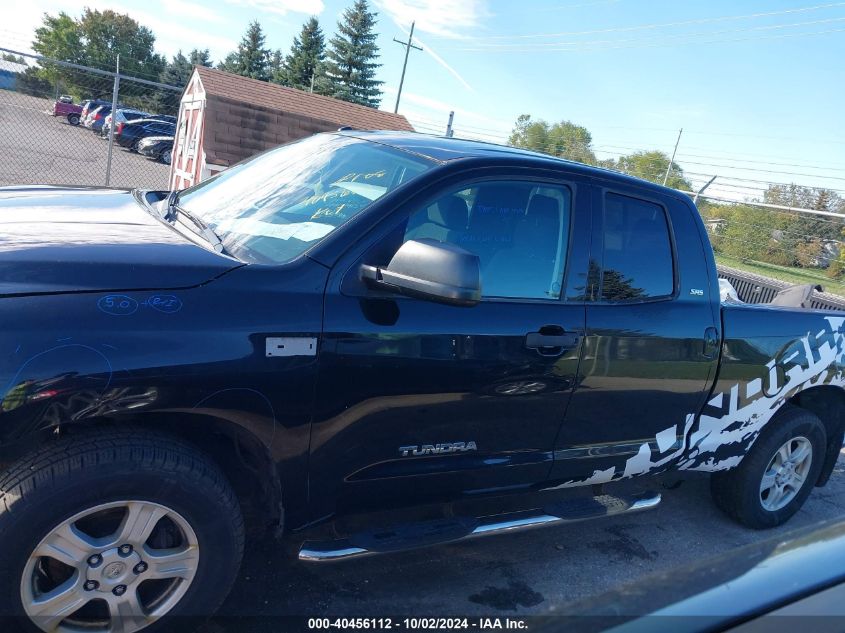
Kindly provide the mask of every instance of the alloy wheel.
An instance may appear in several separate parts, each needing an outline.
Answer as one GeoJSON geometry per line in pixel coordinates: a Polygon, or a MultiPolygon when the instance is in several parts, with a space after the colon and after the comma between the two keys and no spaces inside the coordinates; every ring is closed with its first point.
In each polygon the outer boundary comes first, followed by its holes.
{"type": "Polygon", "coordinates": [[[148,501],[128,500],[98,505],[81,512],[58,524],[44,537],[31,554],[25,566],[20,588],[23,610],[39,628],[46,632],[92,629],[114,633],[131,633],[147,626],[170,611],[183,597],[196,575],[199,559],[199,548],[195,531],[179,513],[162,505],[148,501]]]}
{"type": "Polygon", "coordinates": [[[777,451],[771,459],[760,482],[760,499],[763,509],[774,512],[783,508],[793,500],[805,483],[812,464],[813,448],[810,440],[802,436],[788,439],[777,451]]]}

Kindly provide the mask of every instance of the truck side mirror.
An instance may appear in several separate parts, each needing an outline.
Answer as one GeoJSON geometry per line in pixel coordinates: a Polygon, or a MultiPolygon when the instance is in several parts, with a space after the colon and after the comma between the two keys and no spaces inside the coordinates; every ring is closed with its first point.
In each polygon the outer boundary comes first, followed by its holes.
{"type": "Polygon", "coordinates": [[[386,268],[361,265],[361,277],[370,287],[457,306],[475,306],[481,299],[480,266],[478,256],[452,244],[427,239],[409,240],[400,247],[386,268]]]}

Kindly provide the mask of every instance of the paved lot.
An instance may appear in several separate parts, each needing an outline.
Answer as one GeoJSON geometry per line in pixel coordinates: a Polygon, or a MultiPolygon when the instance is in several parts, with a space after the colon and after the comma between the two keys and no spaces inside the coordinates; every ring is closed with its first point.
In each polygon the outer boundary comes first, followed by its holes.
{"type": "MultiPolygon", "coordinates": [[[[722,515],[711,503],[706,478],[689,479],[676,489],[664,491],[664,501],[656,510],[634,515],[477,540],[416,551],[327,565],[303,564],[295,559],[297,543],[268,540],[250,544],[239,580],[221,612],[224,617],[205,626],[206,633],[286,630],[284,622],[273,616],[481,616],[513,616],[569,613],[567,605],[654,573],[720,554],[750,543],[825,520],[845,517],[845,457],[841,457],[831,482],[824,489],[816,489],[802,511],[781,529],[759,533],[740,527],[722,515]],[[252,616],[242,622],[231,617],[252,616]]],[[[103,185],[108,145],[90,132],[44,114],[52,102],[0,90],[0,156],[0,184],[45,183],[103,185]]],[[[115,147],[112,184],[118,186],[166,187],[168,168],[115,147]]]]}
{"type": "Polygon", "coordinates": [[[207,633],[289,630],[290,623],[272,616],[289,615],[301,616],[370,617],[406,615],[425,616],[507,616],[569,614],[566,604],[596,595],[650,574],[704,559],[814,523],[845,516],[845,450],[827,487],[815,490],[804,507],[785,527],[760,532],[742,528],[721,514],[710,501],[707,478],[689,479],[673,490],[663,490],[663,503],[655,510],[628,516],[499,536],[404,553],[378,556],[334,564],[304,564],[295,560],[296,544],[268,541],[251,545],[238,581],[221,612],[224,617],[203,627],[207,633]],[[241,622],[230,616],[253,616],[241,622]]]}
{"type": "MultiPolygon", "coordinates": [[[[65,184],[101,186],[105,184],[108,144],[97,135],[81,126],[72,126],[64,119],[44,114],[51,111],[54,102],[0,89],[0,157],[0,185],[37,184],[65,184]]],[[[110,186],[167,189],[169,167],[128,151],[114,144],[110,186]]]]}

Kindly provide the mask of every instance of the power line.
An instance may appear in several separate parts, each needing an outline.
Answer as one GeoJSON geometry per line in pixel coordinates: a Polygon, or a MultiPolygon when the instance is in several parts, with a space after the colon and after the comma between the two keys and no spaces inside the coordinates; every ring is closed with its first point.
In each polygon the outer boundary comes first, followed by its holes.
{"type": "MultiPolygon", "coordinates": [[[[763,208],[767,208],[780,210],[784,210],[822,216],[839,218],[845,220],[845,214],[809,209],[759,202],[743,202],[742,204],[750,206],[757,206],[763,208]]],[[[702,194],[700,197],[707,199],[737,204],[737,201],[702,194]]],[[[676,191],[690,195],[694,193],[676,189],[676,191]]]]}
{"type": "MultiPolygon", "coordinates": [[[[717,156],[688,153],[683,149],[678,153],[681,155],[696,158],[713,159],[723,161],[724,160],[749,164],[757,164],[773,166],[783,166],[832,171],[845,172],[845,168],[810,165],[802,163],[787,163],[753,160],[736,158],[731,158],[729,154],[717,156]]],[[[643,147],[621,145],[605,144],[594,146],[598,151],[598,148],[605,148],[641,151],[643,147]]]]}
{"type": "MultiPolygon", "coordinates": [[[[528,44],[479,44],[480,48],[466,48],[461,50],[510,50],[519,49],[519,52],[551,50],[563,50],[563,48],[582,47],[603,48],[599,45],[609,44],[614,45],[627,43],[654,42],[654,37],[642,38],[613,39],[599,40],[578,40],[528,44]]],[[[722,30],[659,36],[660,42],[665,43],[671,40],[693,40],[689,38],[710,37],[734,33],[754,32],[823,24],[844,21],[843,17],[824,19],[783,24],[722,30]]],[[[610,48],[617,48],[617,46],[611,46],[610,48]]]]}
{"type": "MultiPolygon", "coordinates": [[[[815,143],[837,143],[845,144],[845,138],[810,139],[805,137],[798,138],[794,137],[781,137],[766,135],[749,134],[737,131],[705,131],[685,128],[685,134],[709,136],[717,135],[722,136],[769,139],[781,141],[797,141],[815,143]]],[[[622,126],[596,125],[589,125],[590,129],[617,129],[647,131],[657,131],[675,134],[677,130],[668,128],[637,127],[628,125],[622,126]]],[[[493,138],[502,138],[504,134],[510,134],[499,129],[468,125],[461,125],[461,129],[491,133],[484,135],[493,138]]],[[[417,120],[424,120],[439,125],[441,122],[417,115],[417,120]]],[[[706,150],[710,148],[693,147],[684,145],[687,149],[706,150]]],[[[775,158],[784,158],[788,161],[789,157],[771,157],[775,158]]],[[[745,154],[751,156],[759,156],[755,154],[745,154]]],[[[766,158],[771,156],[767,153],[766,158]]]]}
{"type": "Polygon", "coordinates": [[[626,32],[640,30],[648,30],[658,28],[672,27],[746,19],[754,19],[773,16],[807,12],[824,9],[845,6],[845,2],[836,2],[806,7],[802,7],[777,11],[741,15],[704,18],[664,23],[657,23],[624,27],[613,27],[604,29],[550,33],[507,35],[472,37],[473,40],[524,39],[596,34],[612,32],[626,32]]]}
{"type": "Polygon", "coordinates": [[[563,47],[552,47],[539,49],[525,47],[518,49],[497,50],[488,48],[466,48],[458,49],[467,52],[476,52],[529,53],[541,51],[548,52],[575,52],[579,53],[608,51],[622,49],[653,48],[691,44],[719,44],[794,38],[816,36],[845,32],[845,28],[839,28],[810,32],[738,38],[706,39],[693,39],[674,42],[643,40],[641,44],[636,44],[616,46],[583,46],[583,43],[574,42],[563,47]]]}

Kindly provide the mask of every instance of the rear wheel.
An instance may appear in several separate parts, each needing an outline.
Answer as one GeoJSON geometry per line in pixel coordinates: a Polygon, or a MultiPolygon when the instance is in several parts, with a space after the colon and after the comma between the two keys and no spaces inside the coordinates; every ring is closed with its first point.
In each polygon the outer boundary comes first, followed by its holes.
{"type": "Polygon", "coordinates": [[[170,149],[166,149],[161,153],[160,158],[161,162],[170,166],[172,158],[172,152],[170,149]]]}
{"type": "Polygon", "coordinates": [[[785,522],[802,507],[818,478],[825,457],[826,437],[824,426],[816,415],[798,407],[786,406],[770,421],[739,466],[732,470],[714,473],[711,479],[711,490],[715,502],[724,512],[742,524],[758,529],[774,527],[785,522]]]}
{"type": "Polygon", "coordinates": [[[78,114],[71,114],[66,117],[68,121],[71,125],[75,125],[73,126],[79,125],[80,121],[80,115],[78,114]]]}
{"type": "MultiPolygon", "coordinates": [[[[57,631],[90,630],[131,632],[172,626],[176,617],[208,615],[223,601],[234,579],[240,562],[243,543],[243,524],[237,500],[221,472],[195,449],[175,439],[152,434],[110,433],[63,440],[23,460],[0,478],[0,531],[5,539],[0,554],[0,614],[16,616],[24,631],[57,631]]],[[[187,623],[180,619],[179,630],[187,623]]]]}

